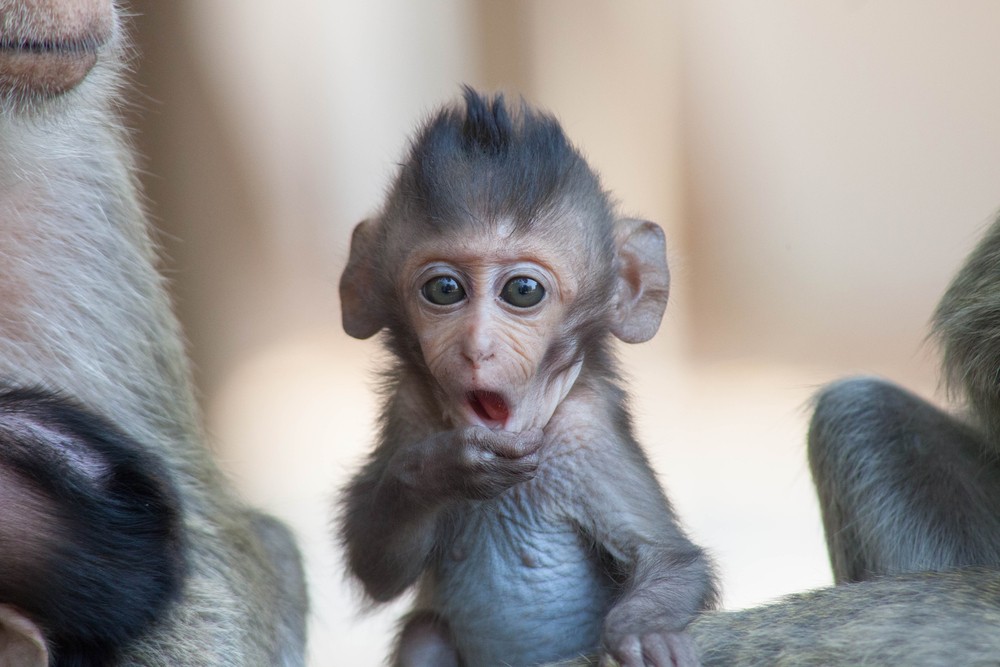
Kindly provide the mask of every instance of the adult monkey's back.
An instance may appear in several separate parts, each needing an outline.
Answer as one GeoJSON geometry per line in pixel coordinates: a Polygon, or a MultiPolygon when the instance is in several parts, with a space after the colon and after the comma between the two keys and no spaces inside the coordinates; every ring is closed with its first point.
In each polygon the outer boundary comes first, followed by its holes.
{"type": "Polygon", "coordinates": [[[809,433],[809,458],[818,492],[837,587],[794,596],[779,604],[749,611],[705,617],[693,627],[707,665],[947,665],[996,664],[1000,657],[1000,413],[1000,219],[993,224],[951,284],[935,313],[933,332],[943,351],[943,372],[952,391],[967,403],[967,414],[956,418],[889,382],[868,377],[835,382],[819,393],[809,433]]]}
{"type": "Polygon", "coordinates": [[[306,598],[298,553],[285,527],[236,503],[206,452],[182,343],[155,261],[155,252],[137,196],[131,154],[114,109],[122,64],[122,25],[111,0],[0,0],[0,663],[22,665],[299,665],[303,660],[306,598]]]}

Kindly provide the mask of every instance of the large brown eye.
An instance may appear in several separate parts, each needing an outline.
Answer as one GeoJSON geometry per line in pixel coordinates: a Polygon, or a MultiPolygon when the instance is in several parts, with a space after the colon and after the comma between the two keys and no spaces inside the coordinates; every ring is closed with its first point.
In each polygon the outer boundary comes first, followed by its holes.
{"type": "Polygon", "coordinates": [[[425,299],[434,304],[443,306],[450,305],[457,303],[465,298],[465,290],[457,280],[449,276],[438,276],[430,279],[422,288],[421,292],[425,299]]]}
{"type": "Polygon", "coordinates": [[[545,291],[542,285],[535,280],[529,277],[520,276],[511,279],[504,286],[500,295],[501,299],[516,307],[523,308],[529,308],[539,303],[545,295],[545,291]]]}

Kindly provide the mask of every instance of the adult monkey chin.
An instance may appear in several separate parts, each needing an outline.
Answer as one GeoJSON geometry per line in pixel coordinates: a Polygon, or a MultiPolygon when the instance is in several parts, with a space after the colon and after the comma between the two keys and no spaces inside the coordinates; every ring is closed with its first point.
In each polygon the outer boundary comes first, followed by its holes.
{"type": "Polygon", "coordinates": [[[297,551],[287,531],[273,520],[249,510],[233,500],[205,449],[180,335],[155,264],[155,252],[134,183],[132,160],[119,118],[113,113],[122,65],[122,29],[118,10],[107,0],[0,0],[0,664],[34,667],[109,665],[300,665],[303,659],[306,600],[297,551]]]}
{"type": "Polygon", "coordinates": [[[349,261],[341,282],[344,327],[352,335],[364,339],[384,329],[397,362],[388,373],[379,444],[345,492],[341,532],[351,569],[374,601],[386,601],[417,585],[416,607],[403,624],[394,659],[395,665],[534,665],[594,651],[627,667],[690,667],[698,663],[686,626],[697,613],[713,605],[716,591],[705,554],[685,537],[633,434],[611,348],[611,336],[633,343],[649,339],[657,331],[667,299],[669,281],[662,230],[653,223],[618,217],[594,173],[568,143],[555,119],[524,106],[511,115],[501,97],[485,98],[466,88],[464,106],[441,110],[420,131],[380,214],[355,228],[349,261]]]}

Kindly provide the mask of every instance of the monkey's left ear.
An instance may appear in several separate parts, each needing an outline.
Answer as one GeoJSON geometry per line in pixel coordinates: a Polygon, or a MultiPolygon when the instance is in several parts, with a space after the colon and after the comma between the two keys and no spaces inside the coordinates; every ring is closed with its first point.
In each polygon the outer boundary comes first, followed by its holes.
{"type": "Polygon", "coordinates": [[[368,219],[357,224],[352,233],[350,255],[339,284],[343,326],[346,333],[355,338],[366,339],[378,333],[385,324],[385,319],[379,306],[380,296],[377,292],[379,283],[376,266],[378,229],[379,223],[377,219],[368,219]]]}
{"type": "Polygon", "coordinates": [[[646,341],[654,336],[658,329],[668,300],[670,278],[666,258],[666,244],[664,234],[660,226],[652,222],[633,219],[621,219],[616,221],[614,230],[619,266],[619,272],[614,306],[615,316],[611,327],[613,334],[626,343],[637,343],[646,341]]]}

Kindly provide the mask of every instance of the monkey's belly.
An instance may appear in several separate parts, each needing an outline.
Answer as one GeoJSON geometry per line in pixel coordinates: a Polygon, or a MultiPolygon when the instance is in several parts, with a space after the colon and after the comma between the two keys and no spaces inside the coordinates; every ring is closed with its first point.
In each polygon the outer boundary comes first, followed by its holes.
{"type": "Polygon", "coordinates": [[[463,661],[468,667],[527,666],[577,656],[594,650],[599,642],[602,622],[612,600],[613,587],[593,551],[574,527],[561,518],[540,516],[508,500],[473,510],[436,572],[436,585],[432,594],[436,609],[447,618],[463,661]]]}

